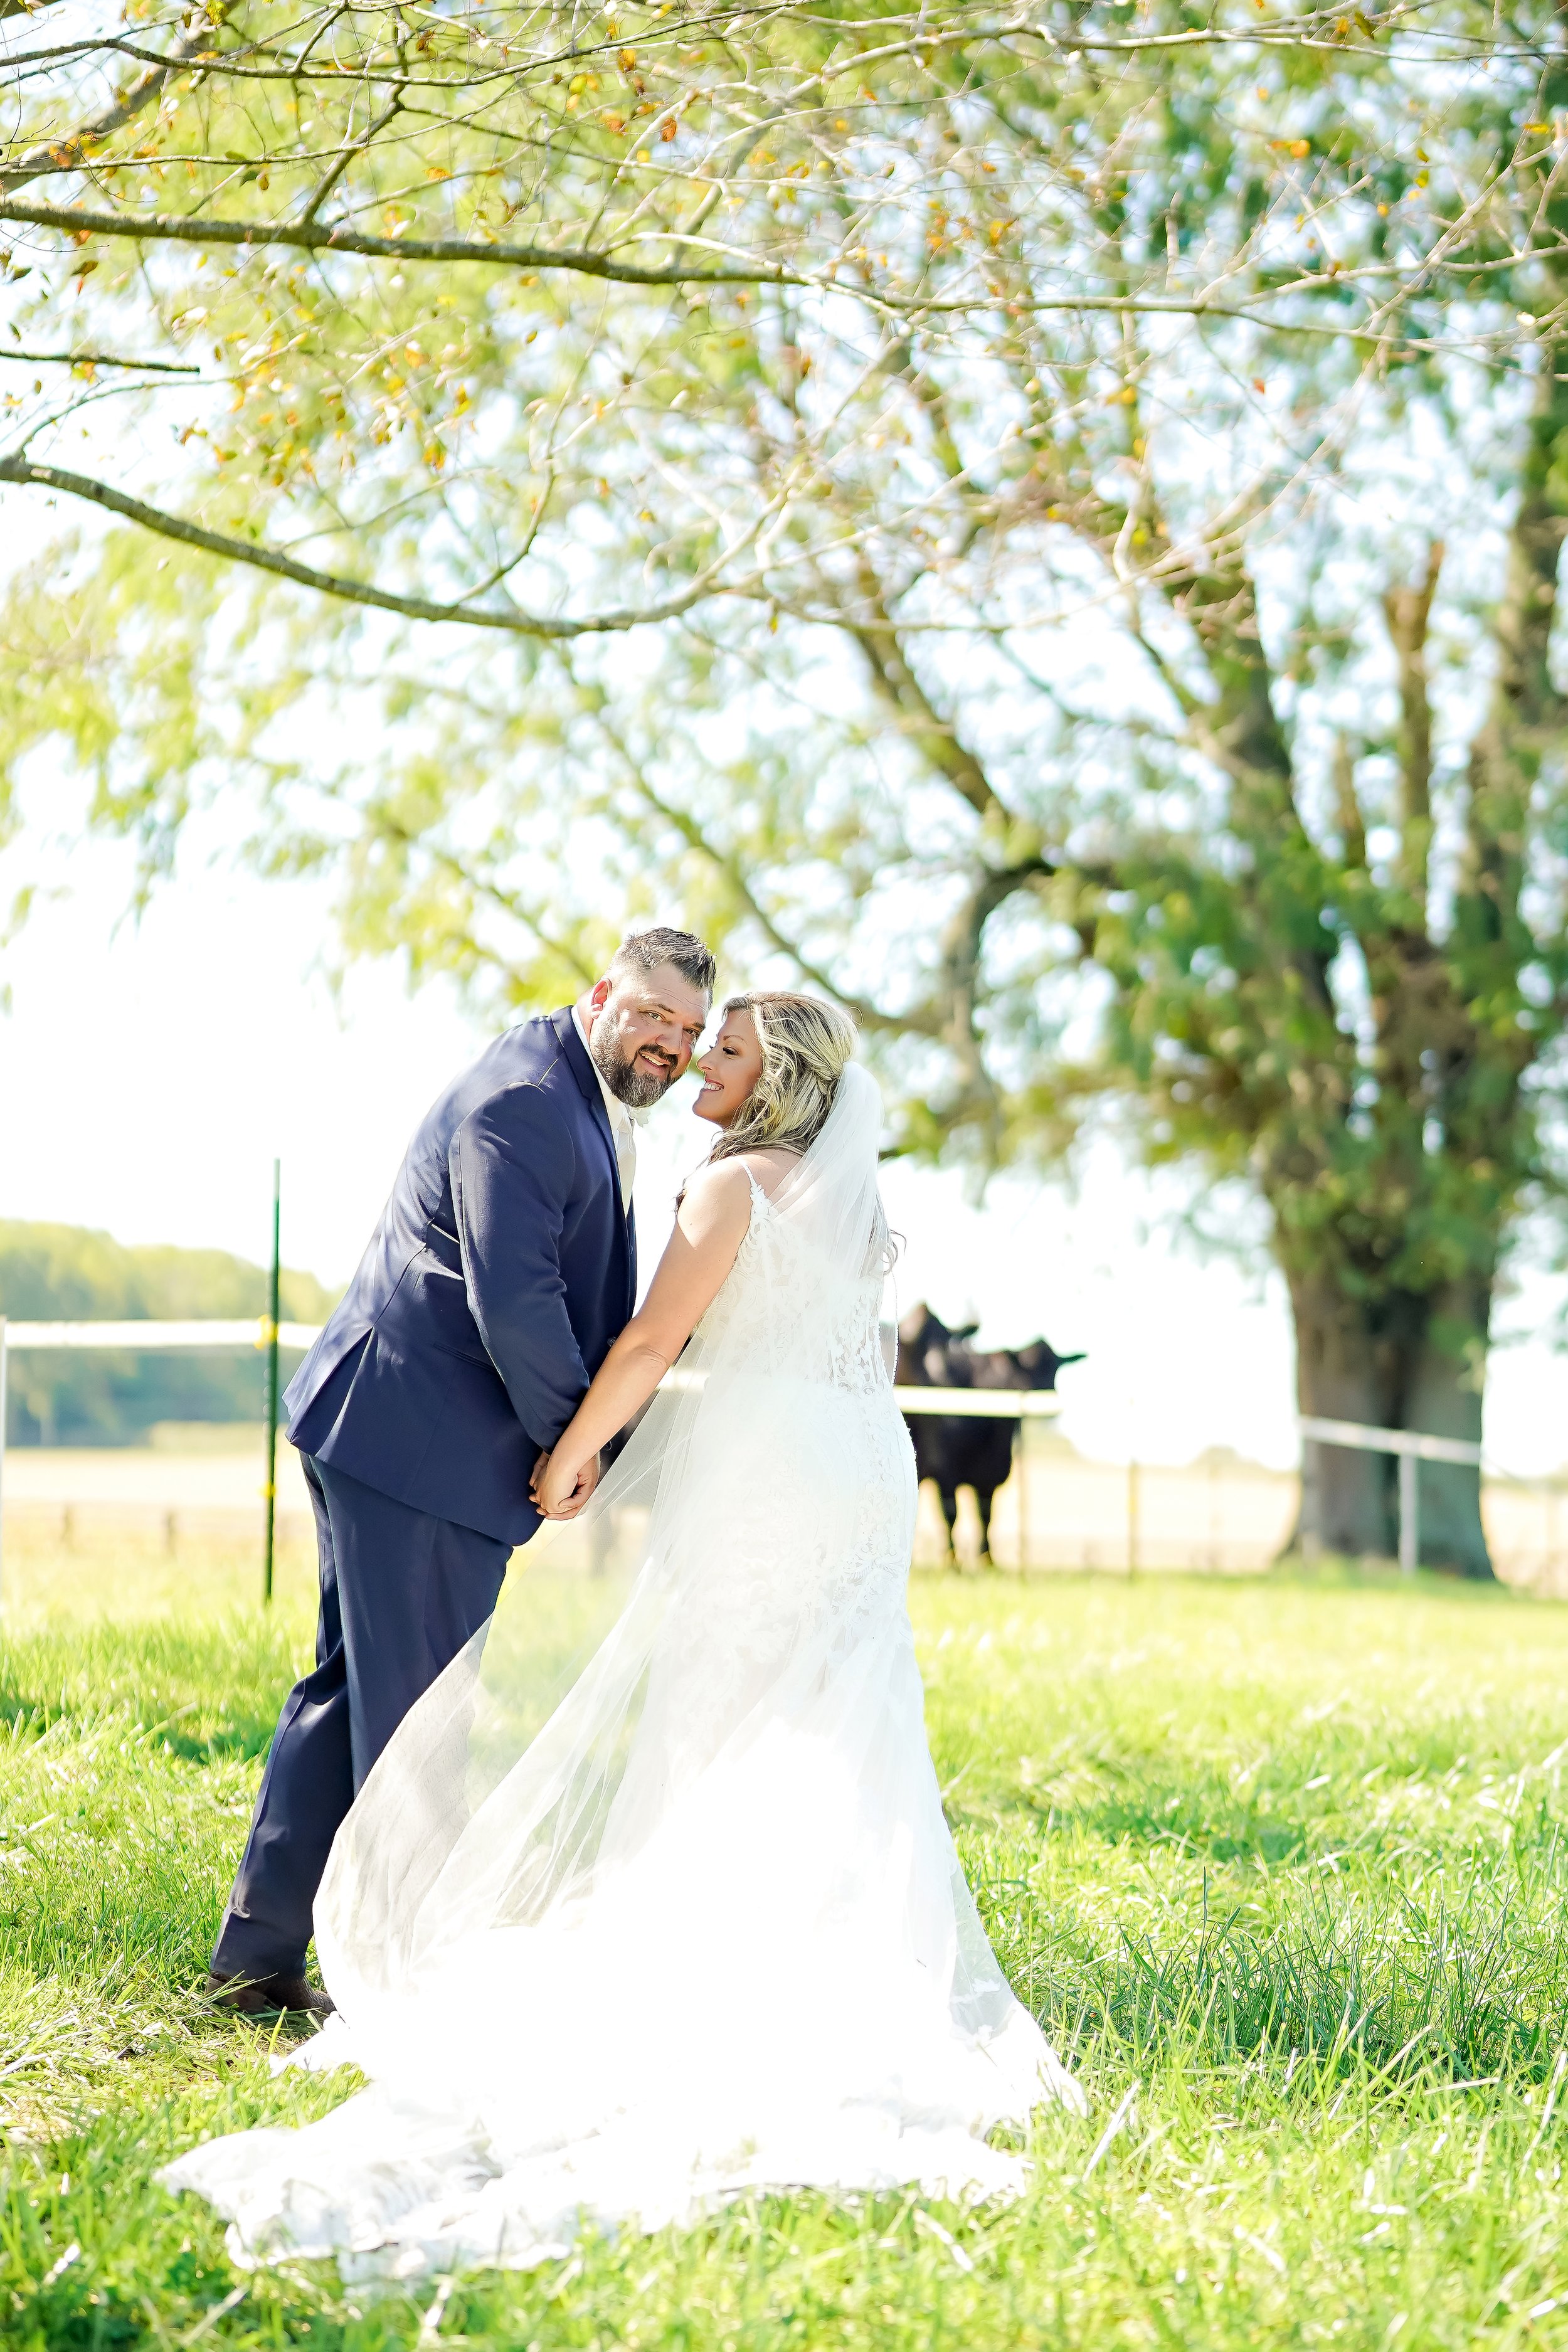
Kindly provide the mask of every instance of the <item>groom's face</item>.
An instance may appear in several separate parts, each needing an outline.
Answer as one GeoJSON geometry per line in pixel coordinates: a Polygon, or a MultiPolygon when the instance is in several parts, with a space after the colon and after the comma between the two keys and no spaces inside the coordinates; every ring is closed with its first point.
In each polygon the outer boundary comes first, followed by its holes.
{"type": "Polygon", "coordinates": [[[646,1108],[656,1103],[686,1069],[706,1023],[709,1007],[707,995],[684,978],[673,964],[663,964],[647,972],[632,970],[599,982],[591,997],[590,1052],[611,1091],[632,1108],[646,1108]]]}

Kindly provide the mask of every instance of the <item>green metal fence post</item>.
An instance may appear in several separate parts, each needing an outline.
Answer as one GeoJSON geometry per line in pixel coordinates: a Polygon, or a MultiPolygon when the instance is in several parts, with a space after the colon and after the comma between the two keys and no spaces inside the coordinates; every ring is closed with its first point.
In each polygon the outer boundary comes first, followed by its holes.
{"type": "Polygon", "coordinates": [[[267,1444],[265,1496],[265,1548],[263,1590],[263,1605],[268,1605],[273,1598],[276,1523],[277,1444],[279,1395],[279,1329],[280,1312],[280,1161],[275,1159],[273,1171],[272,1235],[268,1318],[266,1335],[268,1354],[267,1386],[267,1444]]]}
{"type": "Polygon", "coordinates": [[[0,1313],[0,1595],[4,1589],[4,1495],[6,1438],[8,1348],[7,1339],[7,1318],[0,1313]]]}

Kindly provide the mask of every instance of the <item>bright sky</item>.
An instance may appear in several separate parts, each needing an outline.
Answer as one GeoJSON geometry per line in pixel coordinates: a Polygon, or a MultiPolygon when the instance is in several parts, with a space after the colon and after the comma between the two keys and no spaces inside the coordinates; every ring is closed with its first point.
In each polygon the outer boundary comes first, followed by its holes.
{"type": "MultiPolygon", "coordinates": [[[[441,990],[410,999],[391,967],[358,967],[336,1003],[319,968],[328,932],[324,902],[313,887],[198,870],[158,898],[139,928],[124,918],[128,867],[108,846],[73,853],[57,873],[61,893],[42,905],[4,962],[14,1008],[0,1019],[0,1215],[98,1225],[124,1241],[219,1245],[258,1260],[266,1255],[272,1155],[284,1160],[284,1255],[335,1282],[346,1278],[379,1211],[409,1132],[438,1088],[483,1043],[483,1034],[441,990]]],[[[968,1204],[957,1176],[891,1167],[886,1180],[889,1214],[909,1243],[898,1284],[904,1306],[923,1296],[950,1321],[980,1316],[984,1342],[1016,1345],[1043,1332],[1059,1350],[1086,1349],[1089,1360],[1063,1375],[1064,1429],[1089,1454],[1179,1462],[1218,1442],[1281,1465],[1294,1459],[1289,1328],[1278,1286],[1224,1261],[1200,1262],[1173,1234],[1175,1197],[1125,1171],[1107,1150],[1085,1172],[1077,1199],[1029,1181],[998,1182],[983,1210],[968,1204]]],[[[1568,1360],[1534,1338],[1499,1350],[1488,1395],[1488,1444],[1518,1474],[1541,1473],[1568,1456],[1568,1360]]],[[[659,1246],[679,1174],[703,1146],[687,1080],[645,1130],[637,1192],[646,1265],[659,1246]]],[[[1561,1286],[1535,1276],[1508,1306],[1507,1326],[1521,1335],[1544,1330],[1561,1300],[1561,1286]]],[[[0,905],[23,878],[22,851],[0,856],[0,905]]]]}

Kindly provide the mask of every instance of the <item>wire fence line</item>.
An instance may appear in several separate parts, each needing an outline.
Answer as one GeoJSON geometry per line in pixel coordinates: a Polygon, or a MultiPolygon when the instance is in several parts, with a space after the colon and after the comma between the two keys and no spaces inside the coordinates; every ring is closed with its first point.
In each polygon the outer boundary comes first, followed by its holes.
{"type": "MultiPolygon", "coordinates": [[[[268,1508],[263,1574],[263,1598],[270,1598],[273,1526],[276,1502],[277,1349],[306,1350],[320,1335],[321,1326],[278,1321],[269,1316],[237,1319],[30,1321],[0,1317],[0,1598],[4,1593],[7,1378],[9,1357],[16,1352],[89,1349],[107,1351],[192,1350],[253,1348],[269,1357],[267,1454],[262,1496],[268,1508]]],[[[1019,1420],[1054,1416],[1062,1403],[1054,1391],[998,1391],[900,1386],[893,1392],[902,1410],[915,1413],[1019,1420]]]]}
{"type": "MultiPolygon", "coordinates": [[[[275,1347],[301,1351],[312,1344],[322,1327],[261,1317],[233,1319],[198,1318],[178,1321],[32,1321],[0,1318],[0,1589],[3,1592],[6,1482],[5,1401],[9,1356],[20,1350],[198,1350],[247,1348],[270,1354],[275,1347]]],[[[1398,1462],[1399,1562],[1412,1571],[1420,1560],[1418,1463],[1423,1460],[1465,1464],[1521,1493],[1539,1489],[1548,1494],[1552,1537],[1555,1536],[1555,1487],[1549,1482],[1513,1479],[1484,1462],[1481,1446],[1467,1441],[1313,1417],[1302,1417],[1298,1425],[1304,1444],[1348,1447],[1390,1454],[1398,1462]]],[[[902,1411],[914,1415],[1017,1421],[1038,1427],[1060,1413],[1063,1400],[1053,1391],[949,1389],[898,1384],[893,1394],[902,1411]]],[[[1123,1542],[1127,1566],[1136,1569],[1150,1548],[1146,1523],[1148,1482],[1167,1475],[1134,1462],[1103,1475],[1124,1480],[1123,1542]]],[[[1019,1567],[1028,1564],[1033,1550],[1029,1496],[1032,1446],[1026,1441],[1016,1454],[1016,1541],[1019,1567]]],[[[276,1498],[276,1463],[266,1464],[261,1496],[276,1498]]],[[[275,1432],[268,1429],[268,1453],[275,1448],[275,1432]]]]}

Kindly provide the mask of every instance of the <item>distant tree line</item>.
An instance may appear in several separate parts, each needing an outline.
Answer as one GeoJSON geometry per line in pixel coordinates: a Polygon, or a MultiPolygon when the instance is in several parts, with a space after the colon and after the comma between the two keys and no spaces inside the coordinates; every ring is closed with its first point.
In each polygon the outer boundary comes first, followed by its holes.
{"type": "MultiPolygon", "coordinates": [[[[16,1320],[120,1320],[258,1318],[267,1310],[266,1270],[222,1251],[166,1246],[125,1247],[102,1232],[63,1224],[0,1221],[0,1312],[16,1320]]],[[[10,1359],[6,1435],[10,1444],[120,1444],[134,1443],[158,1423],[254,1421],[263,1416],[265,1362],[262,1353],[228,1349],[208,1352],[70,1351],[18,1353],[10,1359]]],[[[334,1297],[310,1274],[285,1268],[280,1284],[283,1320],[323,1320],[334,1297]]],[[[300,1361],[294,1352],[284,1356],[285,1378],[300,1361]]]]}

